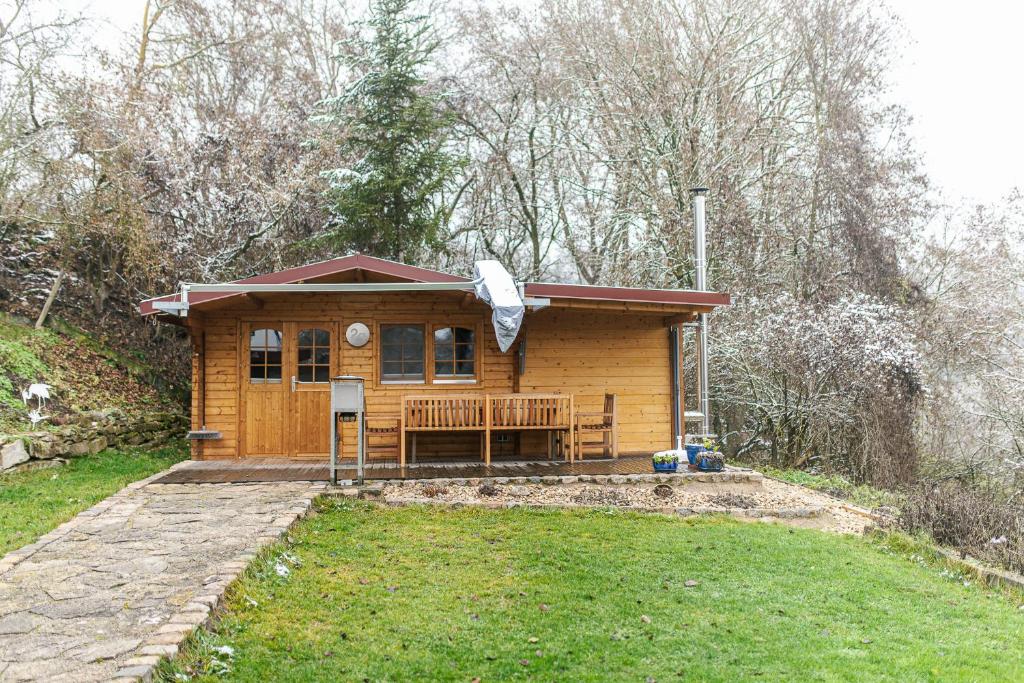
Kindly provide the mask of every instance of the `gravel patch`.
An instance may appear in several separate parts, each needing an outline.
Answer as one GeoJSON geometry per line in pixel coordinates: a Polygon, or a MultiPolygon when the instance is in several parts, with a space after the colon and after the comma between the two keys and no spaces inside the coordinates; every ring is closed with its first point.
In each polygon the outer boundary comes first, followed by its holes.
{"type": "Polygon", "coordinates": [[[644,483],[610,484],[578,483],[548,485],[533,483],[471,485],[453,483],[440,487],[427,483],[384,483],[380,497],[382,501],[394,504],[429,502],[434,504],[502,506],[522,505],[526,506],[607,507],[656,510],[691,510],[706,513],[718,512],[743,516],[744,511],[755,513],[749,516],[765,519],[782,519],[785,523],[843,533],[861,533],[875,522],[870,517],[848,510],[844,503],[806,488],[766,479],[758,485],[724,483],[711,485],[679,485],[644,483]],[[796,510],[814,511],[813,515],[793,515],[796,510]]]}

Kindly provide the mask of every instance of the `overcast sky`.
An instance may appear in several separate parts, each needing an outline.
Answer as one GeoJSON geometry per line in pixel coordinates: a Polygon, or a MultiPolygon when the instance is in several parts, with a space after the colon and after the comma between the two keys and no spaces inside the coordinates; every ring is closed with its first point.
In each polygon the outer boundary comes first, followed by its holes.
{"type": "Polygon", "coordinates": [[[926,0],[892,0],[890,6],[903,17],[911,42],[905,46],[903,58],[894,73],[894,99],[904,105],[914,117],[914,134],[929,174],[949,199],[992,202],[1008,194],[1014,187],[1024,188],[1024,79],[1021,74],[1024,63],[1024,40],[1020,34],[1024,21],[1024,4],[1013,0],[973,0],[967,3],[926,0]]]}
{"type": "MultiPolygon", "coordinates": [[[[1024,4],[1013,0],[973,0],[967,3],[929,0],[889,0],[889,6],[903,19],[908,40],[893,71],[893,100],[905,106],[914,119],[912,130],[927,171],[935,185],[949,201],[992,202],[1006,196],[1015,186],[1024,189],[1024,77],[1024,38],[1019,34],[1024,23],[1024,4]]],[[[140,21],[145,0],[63,0],[66,9],[81,8],[93,16],[100,15],[122,29],[140,21]]],[[[102,30],[95,33],[100,40],[113,34],[102,30]]]]}

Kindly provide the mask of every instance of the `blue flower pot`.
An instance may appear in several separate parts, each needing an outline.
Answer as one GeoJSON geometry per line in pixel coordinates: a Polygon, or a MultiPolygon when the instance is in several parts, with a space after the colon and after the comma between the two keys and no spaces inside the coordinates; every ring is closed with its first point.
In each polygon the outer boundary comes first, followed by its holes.
{"type": "Polygon", "coordinates": [[[676,472],[678,467],[678,462],[665,462],[667,463],[652,462],[653,466],[655,472],[676,472]]]}
{"type": "Polygon", "coordinates": [[[702,455],[697,464],[698,470],[704,472],[721,472],[724,468],[724,463],[713,461],[709,458],[702,455]]]}
{"type": "Polygon", "coordinates": [[[685,447],[688,460],[691,465],[697,465],[699,454],[705,450],[704,446],[700,444],[687,444],[685,447]]]}

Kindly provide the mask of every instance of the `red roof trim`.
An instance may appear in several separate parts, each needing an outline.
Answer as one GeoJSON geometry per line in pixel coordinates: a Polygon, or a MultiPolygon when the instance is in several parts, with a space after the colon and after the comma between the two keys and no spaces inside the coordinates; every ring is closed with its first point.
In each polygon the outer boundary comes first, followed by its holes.
{"type": "MultiPolygon", "coordinates": [[[[598,301],[664,304],[712,307],[731,304],[731,299],[728,293],[667,289],[653,289],[546,283],[526,283],[525,292],[530,296],[598,301]]],[[[285,284],[316,279],[351,270],[361,270],[414,282],[467,282],[466,278],[439,271],[417,267],[359,254],[343,257],[234,281],[239,284],[285,284]]],[[[181,295],[173,294],[142,301],[139,309],[143,316],[159,313],[153,306],[153,301],[178,301],[181,295]]],[[[190,305],[237,296],[235,293],[197,293],[190,295],[190,305]]]]}
{"type": "Polygon", "coordinates": [[[612,287],[547,283],[526,283],[526,294],[530,296],[603,301],[705,306],[717,306],[730,305],[732,299],[728,293],[710,292],[689,290],[612,287]]]}
{"type": "MultiPolygon", "coordinates": [[[[412,282],[456,282],[469,281],[466,278],[439,271],[417,267],[361,254],[356,254],[234,281],[238,284],[286,284],[315,279],[352,270],[360,270],[389,276],[412,282]]],[[[142,301],[139,310],[144,317],[160,312],[151,305],[155,301],[178,301],[181,294],[172,294],[142,301]]],[[[197,304],[237,296],[233,293],[223,293],[197,292],[190,296],[190,304],[197,304]]]]}

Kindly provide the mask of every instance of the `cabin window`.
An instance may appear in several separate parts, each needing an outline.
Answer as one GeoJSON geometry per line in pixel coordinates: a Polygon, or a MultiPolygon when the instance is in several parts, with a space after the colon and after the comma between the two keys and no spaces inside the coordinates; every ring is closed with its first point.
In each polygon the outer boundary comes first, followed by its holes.
{"type": "Polygon", "coordinates": [[[424,325],[401,325],[381,325],[380,332],[381,367],[381,382],[424,382],[425,338],[424,325]]]}
{"type": "Polygon", "coordinates": [[[250,338],[250,361],[249,366],[250,382],[254,384],[280,383],[282,378],[282,343],[283,335],[280,330],[266,328],[252,331],[250,338]]]}
{"type": "Polygon", "coordinates": [[[328,383],[330,378],[330,333],[324,329],[314,328],[300,330],[297,339],[297,376],[299,382],[307,382],[328,383]]]}
{"type": "Polygon", "coordinates": [[[459,327],[445,327],[435,329],[433,335],[434,377],[439,381],[450,380],[471,380],[475,378],[475,334],[473,329],[459,327]]]}

